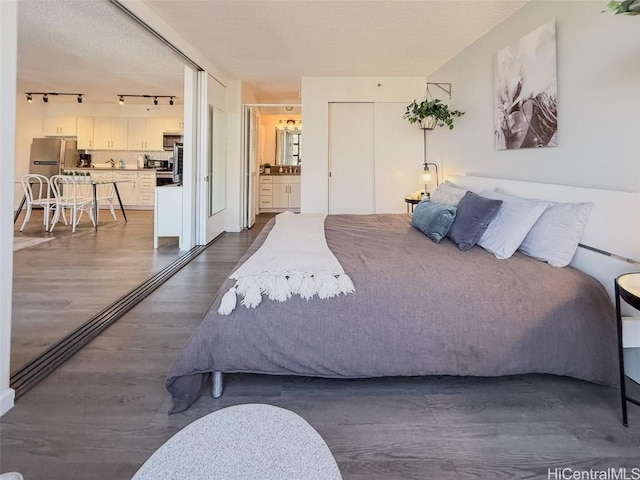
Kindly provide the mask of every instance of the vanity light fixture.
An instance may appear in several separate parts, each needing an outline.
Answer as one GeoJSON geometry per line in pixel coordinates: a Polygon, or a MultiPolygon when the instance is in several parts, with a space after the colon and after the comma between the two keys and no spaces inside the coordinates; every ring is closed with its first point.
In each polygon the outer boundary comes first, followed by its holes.
{"type": "Polygon", "coordinates": [[[172,95],[150,95],[144,94],[140,95],[134,94],[117,94],[118,102],[120,105],[124,104],[125,98],[126,97],[146,98],[153,99],[153,105],[159,105],[159,99],[164,98],[168,98],[169,100],[168,105],[174,105],[175,100],[176,96],[172,95]]]}

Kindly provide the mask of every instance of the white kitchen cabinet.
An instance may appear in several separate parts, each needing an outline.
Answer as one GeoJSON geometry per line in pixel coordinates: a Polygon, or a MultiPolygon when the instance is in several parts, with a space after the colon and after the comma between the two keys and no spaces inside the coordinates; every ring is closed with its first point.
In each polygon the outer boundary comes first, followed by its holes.
{"type": "Polygon", "coordinates": [[[137,205],[141,207],[153,206],[155,202],[156,176],[155,171],[151,172],[146,172],[138,171],[137,198],[137,205]]]}
{"type": "Polygon", "coordinates": [[[269,176],[261,175],[259,179],[259,209],[262,211],[273,208],[273,187],[272,183],[273,179],[269,176]]]}
{"type": "Polygon", "coordinates": [[[163,132],[173,132],[182,133],[184,129],[184,122],[182,118],[164,118],[163,121],[163,132]]]}
{"type": "Polygon", "coordinates": [[[182,249],[182,216],[183,202],[182,198],[183,192],[183,187],[175,185],[168,185],[156,188],[155,193],[154,232],[154,248],[158,248],[158,237],[179,237],[179,245],[182,249]]]}
{"type": "Polygon", "coordinates": [[[289,184],[289,198],[288,196],[289,204],[289,208],[294,210],[299,211],[301,204],[301,190],[300,177],[297,176],[298,182],[293,182],[289,184]]]}
{"type": "Polygon", "coordinates": [[[272,176],[260,176],[260,211],[282,211],[286,210],[299,211],[300,207],[300,175],[276,175],[272,176]]]}
{"type": "Polygon", "coordinates": [[[289,206],[289,185],[282,183],[275,183],[274,181],[272,188],[273,195],[272,204],[273,208],[282,209],[287,209],[289,206]]]}
{"type": "Polygon", "coordinates": [[[159,118],[128,118],[127,150],[158,151],[163,151],[162,135],[163,131],[163,121],[159,118]]]}
{"type": "Polygon", "coordinates": [[[76,136],[77,132],[76,117],[61,117],[58,116],[54,117],[44,117],[44,136],[76,136]]]}
{"type": "Polygon", "coordinates": [[[94,149],[101,150],[127,150],[128,123],[127,118],[94,117],[94,149]]]}
{"type": "Polygon", "coordinates": [[[116,170],[116,172],[120,181],[118,184],[118,189],[122,202],[124,206],[137,206],[138,202],[138,172],[136,171],[129,172],[121,170],[116,170]]]}
{"type": "Polygon", "coordinates": [[[90,150],[94,148],[94,121],[93,117],[77,117],[77,146],[78,150],[90,150]]]}

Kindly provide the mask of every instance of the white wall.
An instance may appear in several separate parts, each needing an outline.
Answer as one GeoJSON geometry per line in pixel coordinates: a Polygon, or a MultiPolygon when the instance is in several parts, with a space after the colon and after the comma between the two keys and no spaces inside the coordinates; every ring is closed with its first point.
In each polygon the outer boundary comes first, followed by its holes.
{"type": "Polygon", "coordinates": [[[233,232],[238,232],[242,230],[242,219],[244,204],[242,200],[243,171],[242,166],[242,116],[242,83],[238,80],[228,81],[227,90],[227,131],[228,135],[227,168],[226,225],[226,231],[233,232]]]}
{"type": "Polygon", "coordinates": [[[429,81],[452,82],[453,91],[452,106],[467,112],[457,122],[454,131],[443,130],[430,133],[428,145],[428,157],[442,162],[446,174],[470,174],[567,185],[640,192],[640,160],[637,139],[640,129],[640,18],[602,13],[606,2],[555,1],[551,2],[531,2],[430,76],[429,81]],[[541,25],[555,19],[557,34],[558,107],[558,147],[501,151],[494,150],[493,91],[493,63],[496,52],[541,25]]]}
{"type": "MultiPolygon", "coordinates": [[[[30,146],[33,137],[43,137],[43,126],[46,107],[44,103],[35,101],[30,104],[26,102],[24,95],[19,94],[16,99],[15,143],[15,154],[14,171],[15,179],[18,180],[28,173],[29,169],[30,146]]],[[[14,207],[17,207],[23,195],[22,187],[18,184],[14,184],[14,207]]]]}
{"type": "Polygon", "coordinates": [[[0,4],[0,163],[4,174],[0,175],[0,416],[13,407],[15,393],[9,387],[12,298],[13,258],[13,166],[15,131],[15,100],[17,65],[17,2],[10,0],[2,0],[0,4]]]}
{"type": "MultiPolygon", "coordinates": [[[[426,77],[342,77],[338,78],[328,77],[302,77],[302,117],[304,133],[301,152],[302,161],[301,180],[301,212],[306,213],[327,213],[328,207],[328,107],[330,102],[402,102],[407,104],[416,99],[423,99],[425,91],[426,77]]],[[[405,152],[400,142],[397,149],[398,157],[414,154],[405,152]]],[[[415,160],[417,170],[422,162],[421,157],[415,160]]],[[[422,135],[416,127],[416,135],[422,135]]],[[[412,192],[398,192],[402,195],[412,192]]]]}

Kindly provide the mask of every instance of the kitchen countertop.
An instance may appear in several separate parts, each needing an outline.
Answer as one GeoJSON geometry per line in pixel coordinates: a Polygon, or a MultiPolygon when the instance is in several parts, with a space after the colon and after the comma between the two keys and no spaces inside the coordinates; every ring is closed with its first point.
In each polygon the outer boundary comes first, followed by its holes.
{"type": "Polygon", "coordinates": [[[72,168],[65,168],[64,171],[79,171],[102,172],[123,172],[128,171],[133,172],[140,171],[155,172],[157,169],[149,168],[123,168],[125,169],[117,168],[109,168],[77,167],[72,168]]]}
{"type": "Polygon", "coordinates": [[[262,173],[259,175],[266,176],[298,176],[302,173],[299,172],[295,173],[282,172],[282,173],[276,171],[275,173],[273,170],[273,168],[271,173],[262,173]]]}

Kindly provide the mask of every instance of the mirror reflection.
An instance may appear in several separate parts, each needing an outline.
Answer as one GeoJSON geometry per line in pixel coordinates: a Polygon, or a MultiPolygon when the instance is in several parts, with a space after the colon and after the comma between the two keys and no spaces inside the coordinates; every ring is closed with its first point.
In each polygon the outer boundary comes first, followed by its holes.
{"type": "Polygon", "coordinates": [[[300,146],[302,133],[300,129],[294,130],[284,130],[276,128],[276,165],[294,165],[296,166],[301,164],[300,151],[300,146]]]}

